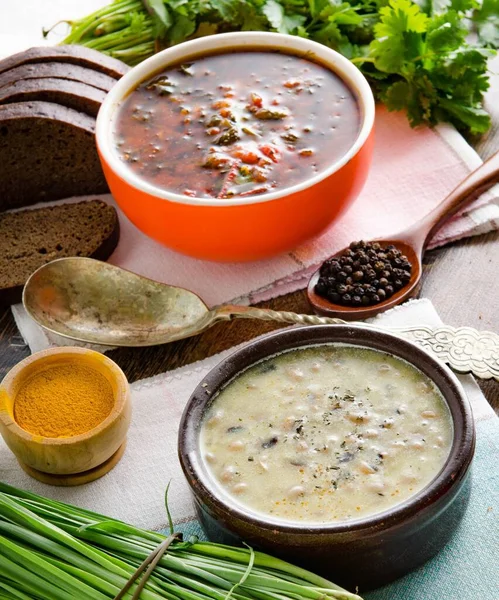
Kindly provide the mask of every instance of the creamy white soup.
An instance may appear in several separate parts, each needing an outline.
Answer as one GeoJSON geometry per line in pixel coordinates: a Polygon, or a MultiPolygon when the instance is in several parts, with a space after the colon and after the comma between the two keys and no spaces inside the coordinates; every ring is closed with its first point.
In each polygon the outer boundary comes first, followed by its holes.
{"type": "Polygon", "coordinates": [[[453,436],[453,425],[449,409],[441,393],[427,376],[405,361],[377,350],[337,344],[303,348],[277,355],[253,366],[234,379],[219,393],[206,413],[201,429],[200,442],[204,459],[213,478],[237,503],[279,520],[325,523],[360,518],[384,511],[414,495],[428,484],[442,468],[449,454],[453,436]]]}

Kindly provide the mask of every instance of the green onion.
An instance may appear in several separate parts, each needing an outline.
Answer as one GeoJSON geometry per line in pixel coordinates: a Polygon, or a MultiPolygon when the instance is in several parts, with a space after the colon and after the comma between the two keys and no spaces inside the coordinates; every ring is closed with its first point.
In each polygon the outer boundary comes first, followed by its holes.
{"type": "MultiPolygon", "coordinates": [[[[95,513],[20,490],[0,482],[0,600],[106,600],[115,597],[140,565],[166,537],[159,533],[143,530],[95,513]]],[[[243,548],[193,540],[174,541],[148,580],[140,596],[142,600],[287,600],[362,600],[359,596],[349,592],[325,579],[306,570],[248,547],[243,548]]],[[[141,578],[126,593],[125,598],[131,598],[141,578]]]]}

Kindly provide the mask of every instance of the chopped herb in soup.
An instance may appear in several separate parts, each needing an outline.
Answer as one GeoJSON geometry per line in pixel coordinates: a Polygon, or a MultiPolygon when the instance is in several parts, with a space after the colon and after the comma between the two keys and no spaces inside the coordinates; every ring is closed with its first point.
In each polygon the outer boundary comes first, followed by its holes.
{"type": "Polygon", "coordinates": [[[442,468],[449,454],[453,436],[452,418],[444,398],[430,379],[407,362],[382,352],[345,345],[324,345],[290,351],[253,366],[228,384],[215,399],[203,420],[200,442],[207,468],[216,482],[239,503],[259,512],[281,520],[325,523],[365,517],[384,511],[416,494],[428,484],[442,468]]]}
{"type": "Polygon", "coordinates": [[[229,54],[219,54],[197,58],[191,62],[171,66],[144,82],[127,97],[119,111],[115,124],[115,136],[119,155],[137,175],[159,188],[194,197],[219,198],[244,197],[283,189],[307,180],[344,155],[354,143],[360,128],[360,115],[354,95],[341,78],[323,65],[293,55],[261,51],[239,51],[229,54]]]}

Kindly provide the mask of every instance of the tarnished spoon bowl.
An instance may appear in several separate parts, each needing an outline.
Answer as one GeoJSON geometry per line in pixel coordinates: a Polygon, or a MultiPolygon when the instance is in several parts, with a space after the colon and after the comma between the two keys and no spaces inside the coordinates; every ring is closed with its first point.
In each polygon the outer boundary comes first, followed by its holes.
{"type": "Polygon", "coordinates": [[[209,311],[204,302],[194,293],[182,288],[165,285],[103,262],[80,257],[59,259],[41,267],[28,280],[23,293],[23,301],[25,308],[32,318],[49,331],[81,341],[114,346],[142,346],[160,344],[191,335],[198,330],[209,311]]]}

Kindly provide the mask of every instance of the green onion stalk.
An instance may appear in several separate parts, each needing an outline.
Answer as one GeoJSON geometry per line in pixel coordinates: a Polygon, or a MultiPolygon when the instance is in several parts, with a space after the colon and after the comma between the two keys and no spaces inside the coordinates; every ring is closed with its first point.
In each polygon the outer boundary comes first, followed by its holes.
{"type": "MultiPolygon", "coordinates": [[[[159,533],[143,530],[93,512],[55,501],[0,483],[0,600],[109,600],[120,592],[139,566],[167,537],[159,533]]],[[[311,572],[250,548],[237,547],[199,541],[194,537],[184,541],[175,539],[160,560],[140,595],[141,600],[285,600],[362,600],[358,596],[311,572]]],[[[139,584],[140,578],[123,597],[130,599],[139,584]]],[[[171,529],[173,523],[168,512],[171,529]]]]}
{"type": "Polygon", "coordinates": [[[71,32],[60,44],[80,44],[115,57],[132,66],[137,64],[157,52],[157,27],[153,22],[153,18],[145,9],[141,0],[118,0],[80,20],[68,22],[71,27],[71,32]]]}

